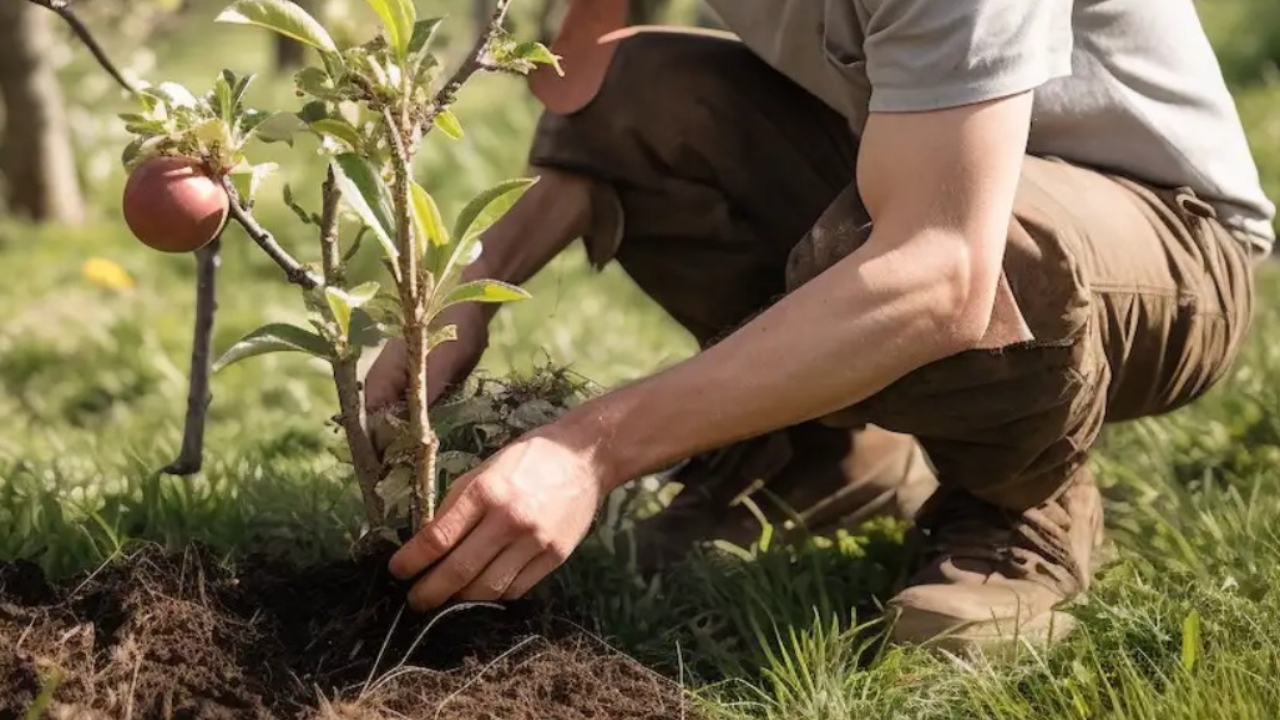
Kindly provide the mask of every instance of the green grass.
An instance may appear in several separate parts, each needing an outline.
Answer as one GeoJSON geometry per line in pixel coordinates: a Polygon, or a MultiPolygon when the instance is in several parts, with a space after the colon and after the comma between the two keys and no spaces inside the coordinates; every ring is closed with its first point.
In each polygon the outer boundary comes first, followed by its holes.
{"type": "MultiPolygon", "coordinates": [[[[1121,553],[1079,612],[1083,628],[1070,641],[1042,655],[1028,652],[1000,667],[973,666],[878,645],[866,627],[901,568],[901,529],[887,525],[832,541],[752,548],[747,559],[711,555],[650,585],[639,585],[628,571],[625,554],[606,531],[592,540],[553,581],[592,608],[600,631],[623,649],[680,677],[714,708],[730,717],[797,718],[1271,718],[1280,701],[1280,485],[1280,273],[1271,269],[1261,277],[1259,311],[1250,345],[1233,374],[1207,398],[1174,415],[1108,429],[1094,465],[1107,497],[1109,527],[1121,553]]],[[[176,452],[180,436],[192,302],[192,260],[148,253],[126,235],[116,205],[121,179],[115,171],[95,181],[95,217],[81,229],[0,225],[0,558],[27,557],[59,575],[93,567],[138,538],[176,546],[196,539],[226,552],[271,551],[310,561],[343,553],[360,516],[356,494],[327,453],[334,435],[325,423],[336,407],[325,369],[295,356],[269,356],[236,366],[215,379],[206,471],[188,480],[154,474],[176,452]],[[85,280],[80,266],[90,256],[108,259],[125,268],[137,283],[132,290],[111,290],[85,280]]],[[[549,358],[607,386],[635,377],[691,353],[694,345],[614,267],[596,275],[576,247],[531,283],[535,299],[503,311],[484,368],[495,373],[529,369],[549,358]]],[[[460,114],[469,131],[464,142],[433,145],[418,174],[450,210],[488,182],[521,172],[534,109],[510,78],[478,82],[466,95],[460,114]]],[[[1269,189],[1280,195],[1280,90],[1266,79],[1280,25],[1267,0],[1204,3],[1269,189]]],[[[298,298],[247,239],[235,232],[228,239],[221,286],[218,348],[264,321],[297,318],[298,298]]],[[[157,50],[177,78],[199,88],[211,78],[219,58],[236,58],[240,69],[262,65],[267,47],[259,34],[234,30],[218,36],[216,54],[179,37],[157,50]]],[[[284,181],[309,188],[318,166],[297,152],[266,191],[260,216],[297,253],[312,258],[311,238],[294,230],[276,199],[284,181]]],[[[289,102],[285,84],[267,79],[255,89],[256,102],[289,102]]]]}

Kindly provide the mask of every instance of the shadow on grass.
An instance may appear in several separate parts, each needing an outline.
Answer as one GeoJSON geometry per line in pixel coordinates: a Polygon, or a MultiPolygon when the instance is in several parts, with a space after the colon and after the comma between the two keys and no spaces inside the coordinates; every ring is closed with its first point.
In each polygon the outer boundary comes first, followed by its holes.
{"type": "Polygon", "coordinates": [[[682,563],[658,575],[647,578],[637,573],[629,558],[626,535],[587,543],[557,575],[546,591],[560,611],[656,669],[702,685],[730,679],[752,681],[810,636],[838,634],[846,647],[858,647],[867,662],[878,648],[882,605],[900,581],[908,564],[902,524],[876,521],[853,533],[843,531],[831,537],[809,538],[788,544],[766,541],[747,549],[716,545],[699,549],[682,563]]]}

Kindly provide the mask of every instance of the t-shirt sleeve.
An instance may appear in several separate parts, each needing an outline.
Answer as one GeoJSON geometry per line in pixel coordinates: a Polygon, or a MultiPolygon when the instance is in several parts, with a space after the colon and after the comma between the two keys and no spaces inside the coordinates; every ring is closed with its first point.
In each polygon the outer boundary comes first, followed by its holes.
{"type": "Polygon", "coordinates": [[[841,2],[865,2],[860,14],[865,14],[863,53],[871,89],[869,108],[871,112],[900,112],[933,110],[982,102],[1031,90],[1051,79],[1071,74],[1072,30],[1071,24],[1072,0],[842,0],[841,2]]]}

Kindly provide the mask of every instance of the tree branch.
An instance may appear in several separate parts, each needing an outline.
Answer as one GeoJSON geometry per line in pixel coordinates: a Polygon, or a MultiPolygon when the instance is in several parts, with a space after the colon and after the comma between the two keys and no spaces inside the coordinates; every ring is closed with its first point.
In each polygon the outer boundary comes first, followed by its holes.
{"type": "Polygon", "coordinates": [[[497,0],[494,10],[487,25],[466,57],[446,83],[437,92],[423,122],[423,133],[428,132],[437,116],[453,103],[458,92],[475,72],[484,69],[485,63],[483,55],[494,35],[501,31],[512,0],[497,0]]]}
{"type": "Polygon", "coordinates": [[[322,284],[322,280],[311,273],[278,244],[273,235],[262,227],[242,204],[238,193],[229,178],[224,176],[222,180],[222,184],[230,199],[229,206],[231,217],[239,223],[245,231],[284,272],[288,280],[307,289],[314,289],[322,284]]]}
{"type": "Polygon", "coordinates": [[[220,236],[197,252],[196,315],[194,327],[189,383],[188,401],[181,449],[178,458],[161,471],[167,474],[185,476],[195,474],[202,468],[204,431],[208,407],[212,400],[210,386],[212,340],[216,311],[216,276],[220,261],[220,236]]]}
{"type": "MultiPolygon", "coordinates": [[[[377,485],[382,479],[383,467],[366,428],[356,356],[348,353],[331,364],[340,407],[339,421],[346,437],[370,529],[376,529],[383,524],[385,511],[380,497],[377,493],[377,485]]],[[[329,286],[341,283],[343,271],[338,232],[338,206],[341,196],[331,166],[327,173],[322,192],[321,232],[322,262],[325,280],[329,286]]]]}
{"type": "Polygon", "coordinates": [[[136,94],[137,90],[123,75],[111,60],[97,40],[75,13],[71,5],[71,0],[27,0],[30,2],[53,12],[63,19],[82,43],[88,48],[102,68],[124,89],[132,94],[136,94]]]}

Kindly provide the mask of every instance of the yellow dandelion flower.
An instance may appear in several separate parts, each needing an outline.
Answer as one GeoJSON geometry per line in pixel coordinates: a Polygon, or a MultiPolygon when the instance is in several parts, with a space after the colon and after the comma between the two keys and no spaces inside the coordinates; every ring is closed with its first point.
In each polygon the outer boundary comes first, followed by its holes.
{"type": "Polygon", "coordinates": [[[98,286],[117,291],[129,291],[135,287],[135,281],[127,271],[117,263],[106,258],[94,257],[86,260],[81,269],[81,275],[87,281],[98,286]]]}

